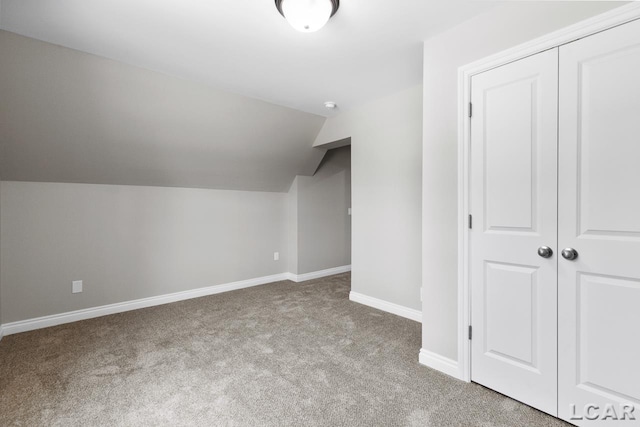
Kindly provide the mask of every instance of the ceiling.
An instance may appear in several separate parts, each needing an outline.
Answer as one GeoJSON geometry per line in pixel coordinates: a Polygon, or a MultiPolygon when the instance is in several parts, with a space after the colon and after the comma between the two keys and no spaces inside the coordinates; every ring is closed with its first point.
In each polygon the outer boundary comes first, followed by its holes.
{"type": "Polygon", "coordinates": [[[0,0],[0,29],[208,85],[215,88],[324,116],[332,115],[322,106],[325,101],[337,101],[340,110],[350,109],[366,102],[420,83],[422,78],[422,41],[439,32],[493,7],[493,2],[472,0],[342,0],[339,11],[321,31],[308,34],[296,32],[279,14],[271,0],[0,0]]]}

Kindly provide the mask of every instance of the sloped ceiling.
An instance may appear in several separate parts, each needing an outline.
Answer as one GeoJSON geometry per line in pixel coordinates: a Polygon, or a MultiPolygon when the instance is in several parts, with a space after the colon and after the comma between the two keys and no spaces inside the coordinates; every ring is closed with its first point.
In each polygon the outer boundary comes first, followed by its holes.
{"type": "Polygon", "coordinates": [[[419,83],[422,78],[422,40],[493,7],[493,2],[472,0],[344,0],[338,13],[321,32],[305,34],[294,31],[278,13],[271,0],[0,0],[0,180],[14,180],[169,186],[286,192],[296,175],[313,175],[326,150],[312,147],[326,118],[419,83]],[[322,105],[327,100],[336,101],[341,108],[330,114],[322,105]]]}
{"type": "Polygon", "coordinates": [[[343,0],[337,13],[321,31],[308,34],[300,33],[291,28],[277,11],[272,0],[0,0],[0,28],[26,36],[188,79],[228,91],[325,116],[331,115],[323,106],[324,101],[336,101],[343,111],[420,83],[422,78],[422,42],[435,34],[460,23],[495,6],[493,1],[479,0],[343,0]]]}
{"type": "Polygon", "coordinates": [[[3,180],[168,186],[286,192],[296,175],[312,175],[325,152],[312,147],[315,138],[325,121],[324,117],[229,93],[200,84],[6,32],[0,31],[0,176],[3,180]]]}

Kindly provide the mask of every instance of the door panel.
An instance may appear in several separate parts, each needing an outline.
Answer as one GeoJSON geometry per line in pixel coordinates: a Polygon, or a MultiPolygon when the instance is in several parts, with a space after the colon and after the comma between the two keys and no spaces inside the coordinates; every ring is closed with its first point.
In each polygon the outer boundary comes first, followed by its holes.
{"type": "Polygon", "coordinates": [[[471,122],[471,204],[474,226],[470,234],[473,338],[472,343],[472,380],[554,415],[557,411],[557,174],[557,49],[553,49],[472,77],[472,100],[474,113],[471,122]],[[537,255],[540,246],[550,246],[555,254],[547,260],[537,255]]]}
{"type": "Polygon", "coordinates": [[[558,267],[559,287],[559,415],[575,424],[593,426],[640,425],[640,307],[640,22],[635,21],[560,47],[559,249],[569,247],[577,249],[578,257],[574,262],[560,258],[558,267]],[[635,421],[601,420],[608,405],[613,407],[619,419],[624,405],[635,405],[635,421]],[[600,420],[590,421],[584,419],[585,404],[599,407],[590,413],[600,415],[600,420]]]}
{"type": "Polygon", "coordinates": [[[577,376],[578,382],[589,388],[594,388],[618,395],[623,399],[640,400],[637,387],[640,382],[640,370],[637,366],[638,359],[634,357],[634,340],[622,340],[610,331],[618,331],[627,329],[629,323],[636,326],[640,325],[640,281],[579,273],[578,277],[577,322],[577,353],[578,357],[577,376]],[[602,310],[603,307],[615,307],[615,310],[602,310]]]}
{"type": "Polygon", "coordinates": [[[538,323],[536,298],[538,291],[537,267],[490,262],[485,262],[486,272],[484,281],[485,307],[484,305],[485,321],[483,327],[484,337],[483,350],[484,354],[515,365],[538,371],[536,356],[538,352],[536,327],[538,323]]]}
{"type": "Polygon", "coordinates": [[[484,103],[482,107],[484,115],[485,167],[486,186],[485,191],[485,222],[487,230],[502,231],[535,232],[536,195],[535,186],[537,179],[535,166],[536,136],[535,132],[537,91],[536,86],[537,80],[534,76],[510,82],[501,86],[487,88],[484,93],[484,103]],[[500,119],[504,117],[510,117],[508,122],[500,119]]]}

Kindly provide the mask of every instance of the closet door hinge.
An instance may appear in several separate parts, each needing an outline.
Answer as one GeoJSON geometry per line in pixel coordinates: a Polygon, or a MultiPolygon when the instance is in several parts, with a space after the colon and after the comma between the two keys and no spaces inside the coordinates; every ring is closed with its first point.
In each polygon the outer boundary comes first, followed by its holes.
{"type": "Polygon", "coordinates": [[[468,217],[468,228],[471,229],[472,229],[473,225],[473,219],[471,214],[469,214],[468,217]]]}
{"type": "Polygon", "coordinates": [[[472,340],[472,327],[473,326],[469,325],[468,330],[468,339],[471,340],[472,340]]]}
{"type": "Polygon", "coordinates": [[[468,115],[470,119],[472,116],[472,103],[469,103],[468,115]]]}

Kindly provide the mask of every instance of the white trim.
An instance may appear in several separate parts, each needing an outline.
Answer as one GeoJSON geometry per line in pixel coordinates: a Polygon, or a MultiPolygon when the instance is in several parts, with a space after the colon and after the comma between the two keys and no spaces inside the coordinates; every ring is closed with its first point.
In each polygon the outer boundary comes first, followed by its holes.
{"type": "Polygon", "coordinates": [[[426,366],[444,373],[457,379],[462,379],[460,376],[460,370],[457,362],[451,359],[429,351],[425,349],[421,349],[419,355],[419,363],[426,366]]]}
{"type": "Polygon", "coordinates": [[[470,322],[471,307],[470,296],[469,259],[469,232],[467,225],[469,210],[469,163],[470,129],[467,109],[470,101],[470,93],[471,79],[474,75],[540,52],[563,45],[582,38],[640,18],[640,4],[632,3],[617,8],[507,50],[459,68],[458,75],[458,161],[459,174],[458,191],[459,196],[458,203],[459,226],[458,234],[458,360],[459,378],[465,381],[471,381],[471,346],[467,336],[467,329],[470,322]]]}
{"type": "Polygon", "coordinates": [[[384,311],[390,313],[421,323],[422,321],[422,315],[421,311],[413,309],[393,303],[382,300],[351,291],[349,297],[351,301],[358,303],[384,311]]]}
{"type": "Polygon", "coordinates": [[[9,335],[93,318],[176,302],[256,286],[288,279],[287,273],[273,275],[229,283],[169,294],[113,304],[36,318],[4,324],[1,327],[4,335],[9,335]]]}
{"type": "Polygon", "coordinates": [[[351,265],[343,266],[304,274],[298,275],[290,273],[284,273],[196,289],[107,305],[19,321],[0,325],[0,341],[4,335],[10,335],[93,318],[145,308],[231,291],[286,280],[298,282],[314,279],[351,271],[351,265]]]}
{"type": "Polygon", "coordinates": [[[315,279],[329,276],[347,272],[351,271],[351,265],[342,266],[313,272],[302,274],[286,273],[288,279],[297,283],[315,279]]]}

